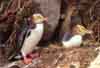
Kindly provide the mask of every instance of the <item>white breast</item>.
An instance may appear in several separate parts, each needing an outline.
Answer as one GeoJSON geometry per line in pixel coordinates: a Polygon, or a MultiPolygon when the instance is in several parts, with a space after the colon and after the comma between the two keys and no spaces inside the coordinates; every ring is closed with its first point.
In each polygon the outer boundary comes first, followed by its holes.
{"type": "Polygon", "coordinates": [[[70,40],[66,41],[62,41],[63,46],[67,48],[69,47],[73,47],[80,46],[80,45],[82,42],[82,36],[80,35],[77,35],[73,36],[70,40]]]}
{"type": "Polygon", "coordinates": [[[31,29],[31,33],[30,34],[25,40],[23,44],[23,46],[21,50],[21,52],[25,55],[30,54],[28,53],[32,52],[35,47],[39,42],[43,34],[44,27],[43,24],[36,24],[36,28],[35,29],[31,29]]]}

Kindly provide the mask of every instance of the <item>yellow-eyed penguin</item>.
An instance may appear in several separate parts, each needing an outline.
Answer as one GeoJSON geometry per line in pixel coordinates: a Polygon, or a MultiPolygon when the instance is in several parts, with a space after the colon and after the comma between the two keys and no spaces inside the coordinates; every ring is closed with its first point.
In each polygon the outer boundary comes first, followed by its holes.
{"type": "Polygon", "coordinates": [[[66,48],[75,47],[80,46],[83,41],[83,37],[85,34],[89,34],[94,33],[90,30],[88,30],[83,26],[78,24],[76,25],[72,28],[72,36],[68,41],[64,40],[62,41],[62,45],[66,48]]]}
{"type": "Polygon", "coordinates": [[[36,24],[36,27],[32,29],[29,30],[28,35],[25,39],[22,46],[21,51],[21,55],[22,53],[24,63],[28,64],[29,63],[32,61],[32,57],[27,57],[27,55],[28,55],[32,56],[32,52],[36,46],[39,42],[42,37],[44,29],[44,24],[42,23],[48,19],[44,17],[40,14],[33,14],[32,18],[32,22],[36,24]]]}

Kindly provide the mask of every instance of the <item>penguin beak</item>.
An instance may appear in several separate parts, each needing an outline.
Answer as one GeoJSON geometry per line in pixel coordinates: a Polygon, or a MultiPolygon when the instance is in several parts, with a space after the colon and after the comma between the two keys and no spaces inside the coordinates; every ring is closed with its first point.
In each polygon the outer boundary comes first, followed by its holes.
{"type": "Polygon", "coordinates": [[[79,25],[77,26],[79,30],[79,31],[82,35],[87,34],[92,34],[94,32],[91,30],[89,30],[84,27],[84,26],[79,25]]]}
{"type": "Polygon", "coordinates": [[[48,22],[48,17],[45,17],[44,20],[44,22],[48,22]]]}
{"type": "Polygon", "coordinates": [[[93,31],[91,30],[86,30],[86,32],[84,33],[89,34],[93,34],[93,31]]]}
{"type": "Polygon", "coordinates": [[[91,30],[85,29],[87,30],[85,30],[81,32],[83,35],[88,34],[93,34],[93,31],[91,30]]]}

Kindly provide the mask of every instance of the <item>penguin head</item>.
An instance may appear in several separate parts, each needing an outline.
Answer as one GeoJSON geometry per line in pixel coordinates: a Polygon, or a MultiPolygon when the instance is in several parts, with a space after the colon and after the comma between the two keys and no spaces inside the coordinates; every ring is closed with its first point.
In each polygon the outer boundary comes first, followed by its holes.
{"type": "Polygon", "coordinates": [[[91,30],[89,30],[84,27],[84,26],[78,24],[73,28],[73,32],[76,34],[82,35],[82,36],[86,34],[92,34],[94,32],[91,30]]]}
{"type": "Polygon", "coordinates": [[[47,18],[42,15],[38,13],[34,14],[32,16],[32,21],[37,24],[40,23],[44,23],[42,22],[47,21],[47,18]]]}

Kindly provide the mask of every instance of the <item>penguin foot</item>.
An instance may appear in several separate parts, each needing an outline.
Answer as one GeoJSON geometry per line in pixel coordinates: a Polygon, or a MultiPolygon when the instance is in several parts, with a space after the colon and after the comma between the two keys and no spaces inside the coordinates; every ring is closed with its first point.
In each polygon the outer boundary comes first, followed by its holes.
{"type": "Polygon", "coordinates": [[[30,58],[24,57],[23,62],[24,64],[28,64],[32,63],[32,60],[34,59],[30,58]]]}
{"type": "Polygon", "coordinates": [[[29,53],[31,54],[27,55],[33,59],[34,59],[38,57],[39,57],[39,53],[29,53]]]}
{"type": "Polygon", "coordinates": [[[23,61],[25,64],[29,64],[32,63],[32,62],[34,59],[39,57],[39,53],[31,53],[29,54],[25,57],[23,57],[23,61]]]}

